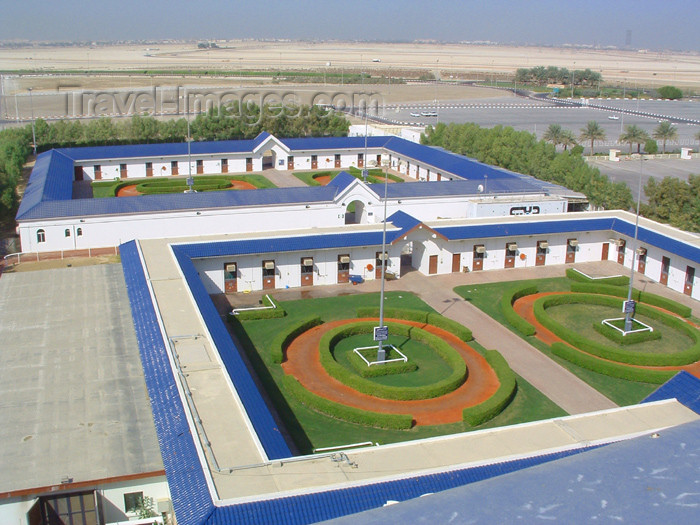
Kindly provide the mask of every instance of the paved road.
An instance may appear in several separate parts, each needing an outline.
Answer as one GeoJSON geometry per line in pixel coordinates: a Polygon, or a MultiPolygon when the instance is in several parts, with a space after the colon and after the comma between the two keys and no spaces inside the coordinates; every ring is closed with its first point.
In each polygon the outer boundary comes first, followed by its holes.
{"type": "Polygon", "coordinates": [[[498,323],[489,316],[453,292],[450,276],[439,276],[428,279],[413,272],[402,278],[404,289],[415,293],[428,304],[442,314],[470,328],[476,340],[486,348],[498,350],[507,360],[512,369],[566,411],[571,414],[584,413],[617,407],[617,405],[518,336],[498,323]]]}

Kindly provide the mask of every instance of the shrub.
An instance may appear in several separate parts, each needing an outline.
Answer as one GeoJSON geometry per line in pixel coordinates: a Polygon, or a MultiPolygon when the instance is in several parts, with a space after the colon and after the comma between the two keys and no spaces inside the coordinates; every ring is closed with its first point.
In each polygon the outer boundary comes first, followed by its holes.
{"type": "MultiPolygon", "coordinates": [[[[459,323],[436,313],[410,309],[390,308],[384,308],[384,314],[385,318],[400,319],[432,325],[442,329],[451,333],[463,341],[469,341],[473,339],[472,331],[459,323]]],[[[361,318],[368,317],[379,317],[379,307],[362,307],[357,309],[357,316],[361,318]]]]}
{"type": "Polygon", "coordinates": [[[629,277],[625,276],[615,276],[597,279],[592,279],[586,276],[572,268],[566,270],[566,277],[575,281],[586,283],[594,283],[602,285],[619,286],[629,286],[629,277]]]}
{"type": "Polygon", "coordinates": [[[598,358],[582,352],[563,343],[554,343],[551,347],[552,352],[557,356],[583,368],[605,375],[631,381],[635,381],[656,384],[663,384],[674,375],[677,371],[643,369],[612,362],[598,358]]]}
{"type": "Polygon", "coordinates": [[[286,351],[289,345],[294,339],[314,326],[320,325],[323,321],[317,316],[313,316],[301,320],[281,331],[277,334],[270,344],[271,358],[273,362],[278,364],[282,362],[286,351]]]}
{"type": "Polygon", "coordinates": [[[242,320],[256,320],[278,318],[284,317],[286,315],[286,311],[277,304],[277,306],[269,295],[264,295],[261,301],[263,306],[276,306],[276,308],[271,308],[262,310],[250,310],[238,312],[236,315],[229,314],[229,316],[242,320]]]}
{"type": "Polygon", "coordinates": [[[663,86],[657,89],[657,94],[658,92],[659,97],[669,99],[681,99],[683,95],[682,90],[674,86],[666,85],[668,86],[663,86]]]}
{"type": "Polygon", "coordinates": [[[574,294],[564,294],[544,297],[536,301],[534,305],[534,313],[539,322],[565,341],[581,350],[596,356],[614,361],[645,366],[678,366],[692,363],[700,359],[700,338],[698,334],[698,330],[681,320],[641,303],[637,305],[637,312],[657,320],[688,335],[695,342],[691,347],[673,354],[659,354],[645,353],[608,346],[588,339],[578,333],[563,326],[545,313],[546,308],[557,305],[578,303],[611,306],[617,309],[621,308],[622,301],[616,298],[602,295],[574,294]]]}
{"type": "Polygon", "coordinates": [[[494,350],[487,350],[485,353],[485,358],[493,368],[497,375],[500,383],[499,387],[495,394],[483,402],[473,406],[463,409],[463,420],[468,424],[472,426],[477,426],[493,418],[504,410],[507,405],[511,402],[517,391],[517,380],[514,372],[512,371],[507,362],[499,352],[494,350]]]}
{"type": "Polygon", "coordinates": [[[314,394],[302,386],[294,377],[285,375],[282,380],[285,388],[290,393],[301,403],[311,409],[345,421],[374,427],[390,429],[410,429],[413,423],[412,415],[396,414],[389,414],[367,411],[339,404],[314,394]]]}
{"type": "Polygon", "coordinates": [[[337,362],[333,355],[333,349],[338,341],[352,335],[371,333],[376,323],[370,321],[340,326],[327,332],[321,339],[319,346],[321,364],[332,377],[352,388],[368,395],[386,399],[407,400],[426,399],[438,397],[455,390],[465,381],[467,374],[466,364],[458,352],[443,340],[419,328],[398,323],[388,323],[393,333],[406,336],[429,345],[447,364],[452,370],[449,376],[433,384],[419,387],[398,387],[382,385],[361,377],[337,362]]]}
{"type": "Polygon", "coordinates": [[[518,315],[514,310],[512,304],[518,299],[525,296],[537,293],[538,291],[537,286],[528,284],[515,286],[503,294],[501,298],[500,305],[501,311],[509,324],[514,327],[517,331],[526,336],[530,336],[536,333],[535,327],[518,315]]]}
{"type": "MultiPolygon", "coordinates": [[[[632,298],[636,301],[656,306],[677,314],[685,318],[689,318],[692,314],[692,309],[673,300],[651,293],[633,289],[632,298]]],[[[628,288],[594,283],[571,283],[571,291],[581,293],[594,293],[626,298],[628,294],[628,288]]]]}
{"type": "Polygon", "coordinates": [[[661,339],[661,334],[657,331],[649,331],[637,332],[624,335],[619,331],[603,323],[593,323],[593,329],[602,335],[619,345],[629,345],[651,340],[661,339]]]}
{"type": "Polygon", "coordinates": [[[408,361],[398,361],[381,365],[369,366],[357,355],[353,355],[349,360],[354,369],[364,378],[377,377],[388,375],[398,374],[411,372],[417,370],[418,366],[414,362],[408,361]]]}

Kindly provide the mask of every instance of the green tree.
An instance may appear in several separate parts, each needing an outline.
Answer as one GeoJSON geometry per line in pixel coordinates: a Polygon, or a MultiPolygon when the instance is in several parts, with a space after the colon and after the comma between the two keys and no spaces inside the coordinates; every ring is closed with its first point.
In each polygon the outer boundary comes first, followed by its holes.
{"type": "Polygon", "coordinates": [[[666,144],[667,140],[675,140],[678,136],[676,128],[668,121],[664,120],[657,126],[653,132],[653,137],[658,140],[662,140],[662,153],[666,154],[665,153],[666,144]]]}
{"type": "Polygon", "coordinates": [[[649,138],[648,133],[635,125],[629,125],[625,127],[625,132],[619,137],[619,141],[625,143],[629,144],[630,148],[630,155],[632,152],[632,145],[637,143],[637,153],[641,153],[641,144],[646,142],[649,138]]]}
{"type": "Polygon", "coordinates": [[[646,140],[644,147],[644,151],[649,154],[654,154],[658,152],[658,146],[657,142],[653,139],[649,138],[651,139],[646,140]]]}
{"type": "Polygon", "coordinates": [[[591,148],[590,149],[590,155],[593,155],[594,147],[594,141],[600,141],[605,140],[606,136],[605,132],[597,122],[592,120],[587,123],[585,127],[581,129],[580,140],[583,141],[590,141],[591,148]]]}
{"type": "Polygon", "coordinates": [[[565,152],[569,146],[576,146],[577,144],[576,138],[571,130],[563,130],[561,134],[560,142],[564,147],[565,152]]]}
{"type": "Polygon", "coordinates": [[[560,125],[556,124],[550,124],[548,128],[545,132],[543,136],[543,140],[552,143],[556,147],[562,143],[562,135],[563,131],[560,125]]]}
{"type": "Polygon", "coordinates": [[[682,92],[679,88],[672,86],[663,86],[658,88],[657,92],[661,98],[672,99],[678,99],[682,98],[682,92]]]}
{"type": "Polygon", "coordinates": [[[654,220],[667,223],[687,231],[700,232],[700,175],[690,175],[687,182],[673,177],[665,177],[659,184],[652,176],[644,187],[645,194],[649,203],[641,205],[640,210],[643,215],[654,220]]]}

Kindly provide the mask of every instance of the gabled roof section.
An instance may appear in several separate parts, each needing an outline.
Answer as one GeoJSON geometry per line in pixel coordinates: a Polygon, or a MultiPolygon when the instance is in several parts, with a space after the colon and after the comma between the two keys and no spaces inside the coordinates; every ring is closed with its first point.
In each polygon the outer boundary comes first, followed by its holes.
{"type": "Polygon", "coordinates": [[[280,147],[285,151],[289,152],[289,147],[276,137],[272,135],[267,132],[262,132],[254,139],[253,143],[252,152],[256,153],[262,150],[266,150],[274,144],[280,147]]]}
{"type": "Polygon", "coordinates": [[[400,231],[387,232],[387,240],[392,244],[414,231],[423,228],[427,231],[431,232],[445,240],[449,240],[445,236],[432,228],[426,225],[414,217],[402,211],[398,211],[390,216],[386,219],[396,227],[400,228],[400,231]]]}
{"type": "Polygon", "coordinates": [[[70,201],[72,198],[73,160],[57,149],[42,153],[38,156],[20,205],[16,218],[21,219],[29,215],[43,202],[50,202],[54,203],[70,201]]]}
{"type": "Polygon", "coordinates": [[[338,192],[341,192],[350,185],[357,180],[356,178],[351,175],[348,172],[342,171],[332,179],[326,186],[331,187],[337,188],[338,192]]]}

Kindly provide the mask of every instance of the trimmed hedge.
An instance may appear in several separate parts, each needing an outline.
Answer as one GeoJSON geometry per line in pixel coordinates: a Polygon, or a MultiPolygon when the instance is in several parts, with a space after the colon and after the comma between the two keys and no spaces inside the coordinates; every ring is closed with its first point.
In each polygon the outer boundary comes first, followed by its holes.
{"type": "Polygon", "coordinates": [[[407,400],[429,399],[441,396],[454,390],[464,383],[468,374],[466,364],[458,352],[443,340],[419,328],[398,323],[387,323],[393,333],[410,337],[431,346],[452,370],[449,376],[433,384],[419,387],[399,387],[383,385],[373,382],[354,373],[336,361],[333,355],[333,348],[340,339],[353,335],[371,333],[376,323],[368,321],[346,325],[342,325],[325,333],[319,344],[321,364],[330,375],[347,386],[365,394],[386,399],[407,400]]]}
{"type": "Polygon", "coordinates": [[[566,270],[566,277],[575,281],[586,283],[593,283],[602,285],[617,286],[629,286],[629,277],[625,276],[616,276],[597,279],[592,279],[571,268],[566,270]]]}
{"type": "Polygon", "coordinates": [[[637,312],[657,320],[688,335],[695,343],[688,348],[670,355],[645,353],[608,346],[588,339],[578,333],[563,326],[545,313],[546,308],[557,305],[581,303],[586,304],[597,304],[621,309],[622,301],[617,298],[601,295],[579,294],[561,294],[541,298],[534,302],[534,313],[539,322],[558,336],[573,346],[590,354],[613,361],[644,366],[678,366],[692,363],[700,359],[700,336],[698,330],[683,321],[644,304],[637,304],[637,312]]]}
{"type": "MultiPolygon", "coordinates": [[[[632,298],[636,301],[656,306],[677,314],[685,318],[689,318],[693,310],[689,307],[667,298],[647,292],[643,292],[637,289],[633,289],[632,298]]],[[[571,291],[581,293],[594,293],[626,298],[628,294],[628,288],[594,283],[571,283],[571,291]]]]}
{"type": "Polygon", "coordinates": [[[507,362],[499,352],[495,350],[486,350],[485,357],[488,363],[492,366],[498,377],[500,385],[496,393],[486,400],[474,406],[468,407],[463,410],[463,421],[472,426],[477,426],[493,418],[502,412],[513,399],[517,391],[517,381],[515,373],[512,371],[507,362]]]}
{"type": "Polygon", "coordinates": [[[412,372],[418,369],[418,367],[416,363],[409,361],[405,362],[401,361],[394,362],[381,365],[369,366],[358,356],[356,354],[350,357],[349,362],[353,367],[363,378],[378,377],[389,375],[412,372]]]}
{"type": "Polygon", "coordinates": [[[539,291],[535,285],[527,284],[525,285],[518,285],[506,291],[501,297],[500,306],[501,311],[509,324],[514,327],[517,331],[526,336],[533,336],[536,332],[535,327],[524,319],[514,311],[513,304],[517,299],[529,295],[535,294],[539,291]]]}
{"type": "Polygon", "coordinates": [[[256,320],[278,318],[285,317],[286,312],[279,304],[275,304],[270,296],[269,300],[267,295],[264,295],[260,301],[263,306],[277,306],[273,308],[261,310],[254,310],[242,311],[235,315],[229,314],[230,317],[233,317],[239,320],[256,320]]]}
{"type": "Polygon", "coordinates": [[[624,335],[619,331],[603,323],[593,323],[594,330],[617,344],[624,345],[629,345],[647,341],[661,339],[661,334],[657,331],[650,331],[636,332],[624,335]]]}
{"type": "Polygon", "coordinates": [[[413,423],[413,415],[395,414],[389,414],[367,411],[343,405],[313,394],[301,385],[294,377],[286,375],[282,379],[285,389],[293,395],[299,402],[307,407],[335,418],[350,422],[379,428],[405,430],[410,429],[413,423]]]}
{"type": "Polygon", "coordinates": [[[612,362],[601,359],[582,352],[563,343],[553,343],[551,347],[553,354],[574,364],[581,367],[601,374],[626,380],[656,384],[663,384],[678,372],[674,370],[655,370],[643,369],[612,362]]]}
{"type": "MultiPolygon", "coordinates": [[[[463,341],[470,341],[474,338],[471,331],[459,323],[441,315],[436,313],[419,310],[394,308],[384,308],[384,314],[385,318],[399,319],[428,324],[442,329],[451,333],[463,341]]],[[[379,317],[379,307],[361,307],[357,309],[357,317],[362,318],[368,317],[375,318],[379,317]]]]}
{"type": "Polygon", "coordinates": [[[279,332],[271,342],[270,347],[271,358],[274,363],[278,364],[282,363],[286,351],[290,343],[297,337],[308,330],[323,323],[320,317],[316,316],[312,316],[301,320],[296,323],[279,332]]]}

